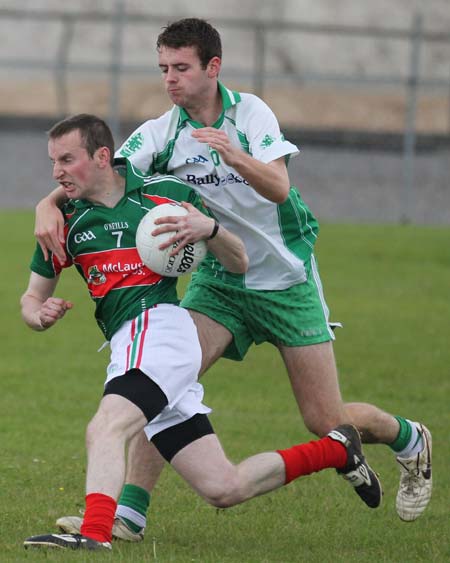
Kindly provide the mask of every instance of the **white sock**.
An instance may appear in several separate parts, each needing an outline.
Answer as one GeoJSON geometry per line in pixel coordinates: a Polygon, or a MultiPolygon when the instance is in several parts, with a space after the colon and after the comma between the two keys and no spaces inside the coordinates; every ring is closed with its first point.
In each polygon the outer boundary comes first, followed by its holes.
{"type": "Polygon", "coordinates": [[[424,445],[421,432],[420,433],[418,424],[407,419],[405,420],[410,424],[412,431],[410,440],[407,445],[402,451],[396,452],[396,456],[400,458],[407,459],[412,457],[420,453],[423,449],[424,445]]]}
{"type": "Polygon", "coordinates": [[[125,518],[129,520],[139,527],[144,528],[146,527],[146,517],[142,515],[138,512],[129,507],[122,505],[118,505],[116,511],[115,516],[125,518]]]}

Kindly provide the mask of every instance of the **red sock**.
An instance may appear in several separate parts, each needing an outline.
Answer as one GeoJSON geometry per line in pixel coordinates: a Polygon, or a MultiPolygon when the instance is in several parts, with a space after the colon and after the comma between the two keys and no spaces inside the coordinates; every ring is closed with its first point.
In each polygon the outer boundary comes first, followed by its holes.
{"type": "Polygon", "coordinates": [[[294,446],[285,450],[276,450],[282,457],[284,461],[286,469],[286,484],[301,476],[306,475],[328,468],[341,468],[345,466],[347,462],[347,450],[343,444],[328,437],[306,443],[294,446]]]}
{"type": "Polygon", "coordinates": [[[85,496],[86,504],[86,508],[84,517],[80,532],[82,535],[101,542],[110,542],[112,538],[112,530],[117,504],[115,500],[111,497],[100,493],[92,493],[85,496]]]}

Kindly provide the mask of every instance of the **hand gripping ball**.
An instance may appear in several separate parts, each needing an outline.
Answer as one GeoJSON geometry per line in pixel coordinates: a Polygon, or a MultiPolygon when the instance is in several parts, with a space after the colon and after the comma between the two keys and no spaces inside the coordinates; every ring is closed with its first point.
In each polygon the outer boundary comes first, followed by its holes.
{"type": "Polygon", "coordinates": [[[136,234],[136,244],[137,250],[142,261],[149,269],[163,276],[172,277],[178,277],[184,274],[189,273],[195,269],[205,256],[207,252],[207,246],[204,240],[197,241],[196,243],[188,244],[176,255],[170,256],[171,251],[179,245],[176,243],[163,250],[158,249],[160,245],[165,242],[173,236],[174,231],[154,236],[150,235],[159,225],[155,225],[154,222],[157,218],[169,216],[181,216],[185,215],[189,212],[180,205],[173,203],[166,203],[157,206],[148,211],[139,223],[136,234]]]}

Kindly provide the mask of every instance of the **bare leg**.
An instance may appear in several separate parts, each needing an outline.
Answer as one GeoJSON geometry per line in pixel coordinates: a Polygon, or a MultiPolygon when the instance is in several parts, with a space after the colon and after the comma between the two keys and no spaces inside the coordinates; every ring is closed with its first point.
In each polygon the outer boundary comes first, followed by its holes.
{"type": "Polygon", "coordinates": [[[399,423],[394,416],[383,411],[373,405],[366,403],[346,403],[345,408],[351,419],[362,434],[362,441],[365,443],[379,443],[390,444],[394,442],[399,432],[399,423]]]}
{"type": "Polygon", "coordinates": [[[125,483],[131,483],[144,489],[150,492],[156,484],[165,465],[165,461],[159,453],[155,446],[150,442],[143,431],[135,436],[130,442],[128,450],[128,459],[125,483]]]}
{"type": "Polygon", "coordinates": [[[274,490],[299,477],[329,468],[340,468],[354,471],[352,485],[363,501],[373,509],[380,505],[382,491],[379,482],[372,470],[355,452],[359,452],[360,441],[358,431],[351,425],[333,430],[333,435],[304,444],[297,444],[285,450],[260,453],[248,458],[236,465],[228,460],[216,435],[210,434],[198,439],[182,449],[173,457],[171,464],[175,469],[191,486],[199,494],[214,506],[221,508],[229,507],[274,490]],[[355,463],[365,465],[364,479],[358,479],[355,463]]]}
{"type": "Polygon", "coordinates": [[[105,494],[117,500],[124,481],[125,471],[125,448],[127,441],[144,427],[147,421],[141,410],[128,400],[118,395],[111,394],[103,397],[97,412],[89,424],[86,437],[88,460],[86,483],[86,490],[87,494],[94,492],[105,494]]]}
{"type": "Polygon", "coordinates": [[[391,443],[396,439],[399,429],[399,422],[391,415],[370,404],[364,403],[343,403],[339,388],[338,377],[332,343],[328,342],[322,344],[300,347],[280,347],[280,352],[286,365],[294,394],[308,430],[322,437],[338,424],[349,422],[357,426],[361,433],[363,442],[368,443],[391,443]]]}
{"type": "Polygon", "coordinates": [[[237,504],[280,487],[285,484],[285,466],[281,456],[275,452],[269,452],[256,455],[246,459],[238,465],[234,465],[228,460],[216,435],[210,434],[199,439],[184,448],[173,457],[171,464],[175,470],[190,484],[193,489],[210,503],[217,507],[224,508],[237,504]]]}
{"type": "Polygon", "coordinates": [[[232,334],[222,325],[203,314],[190,310],[189,312],[197,328],[198,335],[202,351],[202,363],[200,372],[201,376],[208,369],[220,358],[227,347],[233,340],[232,334]]]}
{"type": "Polygon", "coordinates": [[[300,347],[292,347],[280,346],[279,349],[287,369],[293,391],[305,424],[310,431],[319,436],[324,436],[333,428],[339,424],[353,422],[344,407],[339,387],[337,370],[331,341],[319,344],[300,347]]]}

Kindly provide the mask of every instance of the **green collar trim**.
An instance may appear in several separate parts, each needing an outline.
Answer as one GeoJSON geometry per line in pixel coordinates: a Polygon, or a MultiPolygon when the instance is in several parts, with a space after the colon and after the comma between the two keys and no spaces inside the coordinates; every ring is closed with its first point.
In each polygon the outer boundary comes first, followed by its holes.
{"type": "Polygon", "coordinates": [[[225,111],[227,110],[241,101],[241,96],[239,92],[230,90],[227,88],[219,81],[218,83],[218,87],[222,97],[223,103],[223,110],[225,111]]]}
{"type": "MultiPolygon", "coordinates": [[[[230,90],[223,85],[219,80],[218,82],[218,88],[222,98],[222,112],[218,119],[211,127],[218,128],[222,125],[224,118],[224,112],[241,101],[241,96],[239,92],[230,90]]],[[[204,127],[204,125],[194,120],[192,120],[186,110],[182,107],[177,106],[179,107],[180,117],[179,123],[182,124],[188,122],[195,128],[200,128],[204,127]]]]}

